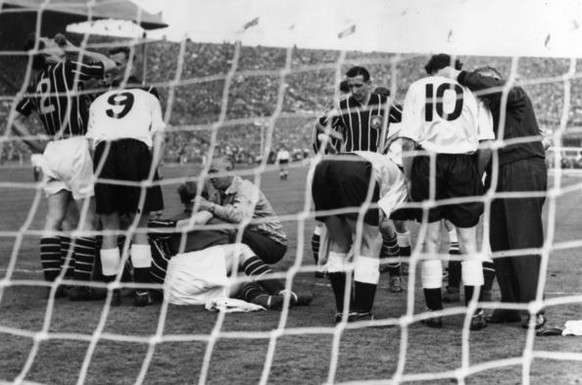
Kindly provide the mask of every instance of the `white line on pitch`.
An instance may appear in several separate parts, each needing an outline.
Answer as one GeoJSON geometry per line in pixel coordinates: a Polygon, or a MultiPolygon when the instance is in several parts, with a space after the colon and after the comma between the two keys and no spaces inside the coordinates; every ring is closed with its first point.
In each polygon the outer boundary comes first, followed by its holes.
{"type": "MultiPolygon", "coordinates": [[[[34,274],[40,273],[43,271],[38,269],[33,270],[29,269],[14,269],[13,272],[23,273],[34,274]]],[[[7,269],[0,269],[0,272],[6,272],[9,270],[7,269]]]]}

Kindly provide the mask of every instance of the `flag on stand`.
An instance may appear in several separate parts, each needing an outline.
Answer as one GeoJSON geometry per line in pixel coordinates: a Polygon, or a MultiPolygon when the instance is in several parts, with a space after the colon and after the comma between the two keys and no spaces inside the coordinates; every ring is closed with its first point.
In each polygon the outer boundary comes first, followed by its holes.
{"type": "Polygon", "coordinates": [[[356,29],[356,25],[354,24],[352,25],[338,34],[338,38],[341,39],[355,33],[356,29]]]}
{"type": "Polygon", "coordinates": [[[259,17],[257,17],[252,20],[244,24],[243,29],[244,30],[245,30],[253,26],[258,25],[259,21],[259,17]]]}

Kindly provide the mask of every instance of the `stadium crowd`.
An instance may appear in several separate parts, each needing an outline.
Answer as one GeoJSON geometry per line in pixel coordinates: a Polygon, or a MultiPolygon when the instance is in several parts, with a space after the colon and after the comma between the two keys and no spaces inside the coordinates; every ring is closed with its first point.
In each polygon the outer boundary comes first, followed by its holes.
{"type": "MultiPolygon", "coordinates": [[[[183,62],[180,57],[181,44],[165,41],[155,41],[135,46],[136,61],[135,70],[137,76],[156,86],[160,93],[162,105],[172,128],[167,138],[166,157],[167,162],[199,162],[208,148],[213,124],[217,121],[222,108],[226,108],[225,125],[220,126],[217,140],[242,149],[237,161],[244,162],[261,155],[261,133],[268,134],[256,121],[266,121],[275,113],[278,100],[281,72],[285,67],[287,49],[264,47],[240,47],[240,58],[236,64],[232,62],[235,46],[231,44],[204,44],[188,41],[184,42],[183,62]],[[234,69],[227,98],[222,100],[227,74],[234,69]]],[[[272,132],[273,146],[280,144],[290,149],[310,149],[311,130],[310,119],[333,102],[335,75],[339,52],[293,48],[291,54],[291,72],[286,75],[282,108],[272,132]]],[[[513,72],[530,95],[541,127],[552,131],[558,127],[563,114],[564,84],[562,77],[569,71],[569,61],[565,59],[520,58],[516,70],[512,71],[510,58],[466,57],[464,61],[471,67],[489,63],[508,76],[513,72]]],[[[409,85],[423,74],[418,70],[427,59],[427,55],[396,55],[384,53],[349,52],[343,69],[354,63],[364,64],[373,73],[376,85],[390,88],[392,76],[396,76],[397,89],[392,92],[396,101],[402,99],[409,85]],[[391,60],[396,60],[396,73],[392,75],[391,60]]],[[[24,78],[25,57],[5,57],[0,57],[5,71],[0,78],[0,131],[5,132],[7,115],[24,78]]],[[[582,80],[573,77],[570,81],[570,105],[568,109],[568,127],[582,125],[582,80]]],[[[3,141],[0,161],[28,160],[29,152],[20,142],[3,141]]],[[[98,49],[105,50],[104,43],[118,45],[128,42],[104,37],[92,37],[88,45],[100,43],[98,49]]]]}

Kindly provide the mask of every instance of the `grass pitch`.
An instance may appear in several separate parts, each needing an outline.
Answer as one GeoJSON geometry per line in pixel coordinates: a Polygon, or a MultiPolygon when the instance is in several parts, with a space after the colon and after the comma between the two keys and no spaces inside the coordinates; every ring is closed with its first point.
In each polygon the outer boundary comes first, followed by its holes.
{"type": "MultiPolygon", "coordinates": [[[[416,323],[388,328],[341,328],[333,326],[334,302],[327,280],[314,278],[311,270],[292,276],[294,289],[313,292],[316,296],[311,306],[294,308],[287,312],[236,313],[223,315],[207,312],[203,308],[160,305],[135,309],[128,298],[122,307],[109,309],[104,302],[71,303],[66,298],[47,303],[38,254],[38,240],[45,210],[45,201],[32,182],[32,172],[28,167],[0,168],[0,383],[17,381],[53,384],[129,384],[139,382],[150,384],[175,384],[204,382],[210,384],[252,384],[260,382],[278,384],[311,384],[331,382],[387,381],[402,372],[402,379],[417,384],[450,384],[464,374],[466,384],[515,384],[526,382],[533,384],[577,384],[582,378],[582,339],[574,337],[536,337],[530,347],[526,332],[517,324],[503,326],[491,325],[483,331],[469,333],[468,344],[464,343],[462,309],[445,319],[445,328],[437,331],[416,323]]],[[[562,181],[564,186],[572,186],[556,199],[556,226],[546,282],[546,298],[552,304],[545,309],[551,326],[562,326],[566,320],[582,318],[580,240],[581,228],[579,177],[568,177],[562,181]]],[[[298,220],[305,207],[306,166],[291,167],[289,181],[279,181],[278,172],[272,170],[261,175],[261,186],[277,212],[282,216],[290,242],[289,251],[276,270],[287,273],[296,263],[305,268],[313,266],[309,243],[314,223],[312,219],[298,220]]],[[[382,275],[376,299],[376,319],[402,321],[410,304],[415,315],[425,311],[417,273],[413,287],[400,294],[388,293],[388,275],[382,275]]],[[[196,171],[190,166],[166,166],[164,170],[166,211],[169,216],[181,209],[175,190],[179,179],[196,171]]],[[[413,242],[419,227],[412,225],[413,242]]],[[[494,299],[499,300],[498,289],[494,286],[494,299]]]]}

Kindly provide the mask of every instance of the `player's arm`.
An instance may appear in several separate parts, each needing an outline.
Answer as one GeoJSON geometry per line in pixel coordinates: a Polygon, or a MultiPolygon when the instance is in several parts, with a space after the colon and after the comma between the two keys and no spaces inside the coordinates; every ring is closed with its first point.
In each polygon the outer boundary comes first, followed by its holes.
{"type": "Polygon", "coordinates": [[[479,149],[477,152],[477,165],[480,177],[482,178],[486,170],[488,165],[491,160],[492,154],[491,145],[493,144],[493,140],[481,140],[479,143],[479,149]]]}
{"type": "Polygon", "coordinates": [[[206,210],[211,212],[213,216],[229,223],[240,223],[253,217],[256,199],[259,193],[255,185],[249,184],[242,184],[236,194],[232,203],[224,205],[220,205],[207,201],[202,198],[199,210],[206,210]]]}
{"type": "Polygon", "coordinates": [[[410,184],[411,179],[414,153],[416,149],[420,134],[420,128],[422,120],[421,116],[422,106],[425,100],[424,90],[413,83],[407,92],[402,108],[400,136],[402,140],[402,156],[403,172],[408,184],[410,184]]]}
{"type": "Polygon", "coordinates": [[[409,183],[411,179],[413,162],[414,152],[416,148],[416,143],[412,139],[406,138],[402,138],[402,156],[403,168],[404,176],[409,183]]]}
{"type": "Polygon", "coordinates": [[[520,87],[512,87],[508,90],[505,90],[506,84],[506,80],[493,76],[487,76],[475,71],[469,72],[461,70],[456,78],[459,83],[474,92],[481,98],[488,101],[489,106],[497,106],[501,107],[504,93],[507,93],[507,100],[506,102],[508,107],[517,109],[525,106],[526,100],[526,95],[524,90],[520,87]]]}
{"type": "Polygon", "coordinates": [[[166,128],[166,124],[163,120],[161,106],[158,99],[153,95],[151,98],[152,103],[151,108],[151,129],[153,145],[152,152],[152,166],[157,167],[161,165],[163,159],[165,140],[165,136],[164,132],[166,128]]]}
{"type": "Polygon", "coordinates": [[[10,124],[10,118],[8,126],[17,136],[21,137],[23,142],[35,153],[43,153],[46,144],[40,140],[33,140],[29,138],[35,135],[33,135],[26,124],[28,118],[34,109],[32,101],[28,97],[24,97],[19,101],[13,114],[11,114],[12,120],[12,124],[10,124]]]}
{"type": "Polygon", "coordinates": [[[199,211],[195,213],[189,218],[180,220],[176,222],[176,228],[181,229],[188,228],[194,226],[199,226],[207,224],[213,217],[213,215],[210,211],[202,210],[204,211],[199,211]]]}
{"type": "MultiPolygon", "coordinates": [[[[93,73],[88,76],[101,76],[105,73],[107,73],[117,69],[115,62],[107,57],[107,56],[100,53],[87,50],[83,50],[79,47],[75,46],[71,42],[67,40],[65,36],[61,34],[57,34],[55,37],[55,41],[59,43],[67,53],[71,53],[80,54],[90,62],[96,62],[102,64],[103,70],[99,73],[93,73]]],[[[95,68],[94,63],[86,63],[72,61],[81,67],[81,71],[99,71],[95,68]]],[[[85,74],[88,72],[82,72],[85,74]]]]}

